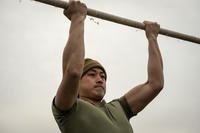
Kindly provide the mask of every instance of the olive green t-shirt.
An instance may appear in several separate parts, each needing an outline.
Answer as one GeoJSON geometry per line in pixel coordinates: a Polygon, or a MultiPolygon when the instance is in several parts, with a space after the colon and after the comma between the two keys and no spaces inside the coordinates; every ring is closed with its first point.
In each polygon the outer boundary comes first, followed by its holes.
{"type": "Polygon", "coordinates": [[[80,100],[82,99],[77,99],[75,103],[69,111],[65,111],[65,112],[58,109],[55,105],[53,99],[52,107],[52,111],[55,119],[62,133],[133,133],[132,127],[131,126],[129,120],[134,114],[131,111],[129,107],[125,98],[126,97],[121,97],[120,99],[116,99],[106,104],[104,100],[100,105],[101,106],[96,106],[86,101],[80,100]]]}

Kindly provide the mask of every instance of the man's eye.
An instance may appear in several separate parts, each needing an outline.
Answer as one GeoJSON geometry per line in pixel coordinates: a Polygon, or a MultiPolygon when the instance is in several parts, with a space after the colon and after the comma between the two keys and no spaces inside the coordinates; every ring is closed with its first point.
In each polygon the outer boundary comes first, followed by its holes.
{"type": "Polygon", "coordinates": [[[101,75],[101,78],[104,79],[105,79],[105,75],[101,75]]]}
{"type": "Polygon", "coordinates": [[[95,76],[95,73],[88,73],[89,76],[95,76]]]}

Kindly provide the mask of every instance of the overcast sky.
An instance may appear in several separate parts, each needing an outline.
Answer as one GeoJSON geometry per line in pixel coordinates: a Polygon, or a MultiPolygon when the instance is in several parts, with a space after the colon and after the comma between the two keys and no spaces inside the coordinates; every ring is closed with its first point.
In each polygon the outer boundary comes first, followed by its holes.
{"type": "MultiPolygon", "coordinates": [[[[51,104],[52,100],[55,95],[61,79],[62,52],[67,40],[70,22],[62,13],[62,9],[49,6],[29,0],[0,0],[0,75],[0,133],[60,133],[58,128],[51,112],[51,104]]],[[[159,35],[158,40],[163,59],[164,65],[165,85],[163,91],[140,113],[130,121],[135,132],[136,133],[197,133],[200,129],[200,69],[200,45],[193,43],[159,35]]],[[[135,86],[146,81],[147,77],[147,42],[144,31],[87,16],[85,30],[86,57],[90,57],[100,61],[106,68],[108,74],[106,102],[119,97],[135,86]]],[[[101,0],[84,0],[88,7],[137,21],[142,22],[146,20],[156,21],[164,28],[195,36],[200,37],[200,0],[133,0],[107,0],[106,2],[101,0]]]]}

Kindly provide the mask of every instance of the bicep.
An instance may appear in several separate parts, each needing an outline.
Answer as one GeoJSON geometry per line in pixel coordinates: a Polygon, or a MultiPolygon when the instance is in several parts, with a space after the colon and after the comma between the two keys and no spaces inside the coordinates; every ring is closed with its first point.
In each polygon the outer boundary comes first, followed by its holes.
{"type": "Polygon", "coordinates": [[[73,105],[75,102],[77,98],[78,92],[79,81],[79,77],[73,76],[69,74],[65,73],[63,76],[62,80],[56,94],[55,100],[55,104],[60,110],[65,111],[69,110],[73,105]]]}
{"type": "Polygon", "coordinates": [[[159,92],[157,92],[152,88],[150,84],[146,83],[139,85],[130,90],[129,92],[125,94],[125,96],[130,107],[133,112],[137,113],[144,109],[146,106],[147,105],[156,97],[159,92]]]}

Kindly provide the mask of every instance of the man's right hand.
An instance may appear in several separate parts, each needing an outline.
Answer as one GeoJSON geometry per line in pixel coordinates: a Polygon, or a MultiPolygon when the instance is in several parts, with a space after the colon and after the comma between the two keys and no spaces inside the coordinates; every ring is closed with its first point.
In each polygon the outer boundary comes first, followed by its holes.
{"type": "Polygon", "coordinates": [[[149,38],[155,38],[153,39],[157,38],[160,28],[160,25],[158,23],[149,21],[144,21],[143,23],[145,24],[145,28],[146,36],[149,40],[149,38]]]}
{"type": "Polygon", "coordinates": [[[82,17],[84,19],[86,18],[87,12],[87,6],[83,3],[79,2],[81,1],[76,1],[70,0],[67,7],[64,11],[65,12],[63,12],[66,17],[70,20],[72,20],[74,18],[78,17],[82,17]]]}

